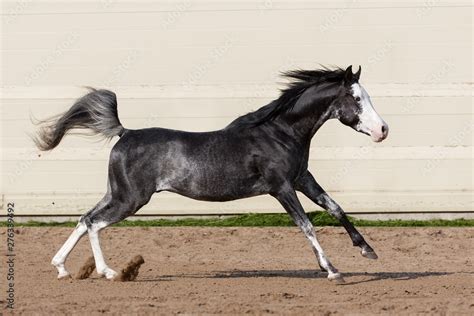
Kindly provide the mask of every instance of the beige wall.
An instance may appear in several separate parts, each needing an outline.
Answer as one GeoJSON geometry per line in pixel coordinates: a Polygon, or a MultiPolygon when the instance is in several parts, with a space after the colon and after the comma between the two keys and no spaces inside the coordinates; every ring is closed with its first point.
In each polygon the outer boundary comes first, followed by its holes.
{"type": "MultiPolygon", "coordinates": [[[[310,169],[348,212],[422,212],[473,211],[473,160],[472,133],[473,123],[472,84],[472,1],[270,1],[127,1],[2,1],[2,84],[1,88],[2,204],[15,200],[17,214],[81,214],[93,205],[105,191],[107,156],[114,142],[107,144],[71,135],[52,153],[38,153],[27,134],[34,131],[30,116],[41,118],[63,111],[84,91],[81,86],[105,87],[116,91],[119,99],[119,113],[122,123],[129,128],[156,126],[199,131],[221,128],[237,116],[258,108],[276,97],[282,80],[278,75],[279,71],[297,68],[314,68],[319,63],[327,65],[363,65],[362,82],[372,97],[374,105],[390,126],[390,137],[381,144],[370,143],[369,138],[335,122],[330,122],[320,130],[313,141],[310,169]]],[[[194,201],[163,192],[155,197],[139,214],[231,213],[253,211],[281,211],[280,207],[268,196],[226,203],[208,203],[194,201]]],[[[318,209],[303,198],[307,210],[318,209]]]]}

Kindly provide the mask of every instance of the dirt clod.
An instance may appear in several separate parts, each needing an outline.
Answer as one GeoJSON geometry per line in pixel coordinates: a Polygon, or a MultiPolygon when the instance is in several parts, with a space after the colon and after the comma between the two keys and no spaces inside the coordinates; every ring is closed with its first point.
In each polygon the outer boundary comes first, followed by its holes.
{"type": "Polygon", "coordinates": [[[145,262],[142,256],[141,255],[137,255],[129,262],[125,268],[121,270],[118,274],[113,280],[115,281],[119,281],[123,282],[127,281],[131,281],[135,280],[138,275],[139,269],[141,265],[145,262]]]}
{"type": "Polygon", "coordinates": [[[78,273],[76,274],[75,279],[79,280],[86,279],[92,274],[95,268],[95,261],[93,256],[90,256],[84,263],[81,267],[78,273]]]}

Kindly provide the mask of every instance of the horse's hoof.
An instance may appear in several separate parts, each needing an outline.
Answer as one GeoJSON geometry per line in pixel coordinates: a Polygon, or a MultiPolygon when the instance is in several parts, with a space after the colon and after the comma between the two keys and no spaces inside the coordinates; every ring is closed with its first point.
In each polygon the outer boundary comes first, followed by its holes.
{"type": "Polygon", "coordinates": [[[340,273],[333,273],[328,275],[328,279],[336,284],[343,284],[346,282],[340,273]]]}
{"type": "Polygon", "coordinates": [[[68,280],[72,278],[70,274],[68,272],[59,274],[58,275],[57,279],[60,280],[68,280]]]}
{"type": "Polygon", "coordinates": [[[105,274],[105,276],[108,280],[112,280],[117,276],[117,272],[113,271],[115,270],[109,269],[108,269],[105,274]]]}
{"type": "Polygon", "coordinates": [[[375,260],[379,258],[378,257],[376,253],[372,250],[370,250],[362,249],[361,251],[361,255],[366,258],[375,260]]]}
{"type": "Polygon", "coordinates": [[[101,278],[105,277],[106,279],[111,280],[115,278],[117,276],[117,272],[109,268],[106,268],[106,269],[100,272],[98,272],[98,274],[101,278]]]}

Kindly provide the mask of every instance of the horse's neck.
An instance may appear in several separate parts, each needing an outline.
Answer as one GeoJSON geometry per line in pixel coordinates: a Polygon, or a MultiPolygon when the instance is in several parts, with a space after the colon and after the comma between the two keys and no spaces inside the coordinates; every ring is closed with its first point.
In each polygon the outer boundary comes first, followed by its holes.
{"type": "Polygon", "coordinates": [[[330,104],[334,100],[335,96],[327,96],[321,99],[315,92],[315,99],[306,106],[301,106],[296,103],[292,110],[278,114],[275,118],[268,119],[268,115],[274,110],[277,105],[277,99],[255,111],[239,117],[230,123],[226,128],[245,128],[268,125],[274,128],[287,130],[291,128],[298,142],[303,143],[310,142],[312,138],[319,128],[330,118],[329,111],[330,104]]]}
{"type": "MultiPolygon", "coordinates": [[[[285,125],[294,130],[296,136],[300,138],[302,142],[310,142],[312,138],[322,125],[331,117],[329,108],[332,100],[321,101],[306,107],[299,108],[299,111],[292,111],[283,115],[279,118],[280,122],[285,122],[281,125],[285,125]]],[[[297,105],[294,109],[298,109],[297,105]]]]}

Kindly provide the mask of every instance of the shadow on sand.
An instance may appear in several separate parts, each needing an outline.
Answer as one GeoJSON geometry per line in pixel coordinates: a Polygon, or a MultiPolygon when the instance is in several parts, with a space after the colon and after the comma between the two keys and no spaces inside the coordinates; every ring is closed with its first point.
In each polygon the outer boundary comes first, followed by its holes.
{"type": "MultiPolygon", "coordinates": [[[[163,275],[156,278],[137,280],[137,282],[168,281],[177,278],[213,278],[217,279],[238,278],[271,278],[280,277],[284,278],[325,279],[328,273],[317,270],[305,269],[307,270],[244,270],[218,271],[210,273],[196,274],[163,275]]],[[[392,280],[412,280],[426,277],[450,275],[457,273],[458,272],[377,272],[373,273],[361,272],[348,272],[343,274],[347,282],[342,285],[350,285],[389,279],[392,280]],[[361,280],[353,281],[347,279],[353,277],[365,277],[361,280]]]]}

